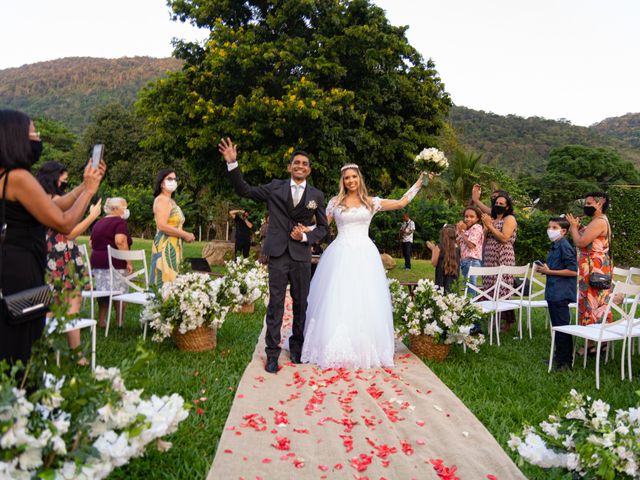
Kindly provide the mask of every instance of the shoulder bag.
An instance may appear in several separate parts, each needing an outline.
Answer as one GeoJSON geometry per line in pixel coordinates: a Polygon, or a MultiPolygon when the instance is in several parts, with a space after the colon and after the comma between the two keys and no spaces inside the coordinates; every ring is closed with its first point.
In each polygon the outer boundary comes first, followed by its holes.
{"type": "Polygon", "coordinates": [[[0,177],[4,174],[4,185],[0,211],[0,308],[8,323],[12,325],[17,325],[39,319],[44,319],[45,314],[48,312],[52,297],[51,288],[47,285],[38,286],[8,295],[3,295],[3,261],[4,253],[3,248],[6,235],[7,227],[5,215],[5,200],[8,176],[9,172],[5,171],[0,177]]]}
{"type": "MultiPolygon", "coordinates": [[[[606,274],[599,272],[593,272],[591,264],[591,256],[589,253],[588,257],[589,267],[589,286],[595,289],[604,290],[610,289],[612,284],[612,278],[611,274],[606,274]]],[[[611,256],[610,255],[611,247],[611,230],[610,225],[607,218],[608,242],[608,250],[607,255],[611,256]]]]}

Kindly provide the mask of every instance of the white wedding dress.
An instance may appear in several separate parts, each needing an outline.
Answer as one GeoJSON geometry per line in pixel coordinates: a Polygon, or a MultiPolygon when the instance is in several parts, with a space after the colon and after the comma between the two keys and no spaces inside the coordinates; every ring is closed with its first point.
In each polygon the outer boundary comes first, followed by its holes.
{"type": "Polygon", "coordinates": [[[323,368],[359,368],[392,367],[394,354],[394,333],[391,301],[387,280],[378,250],[368,235],[369,225],[374,214],[380,210],[380,199],[376,197],[373,202],[374,206],[373,213],[366,207],[344,209],[329,203],[327,213],[333,215],[338,229],[338,235],[323,253],[310,286],[302,354],[302,361],[316,364],[323,368]]]}

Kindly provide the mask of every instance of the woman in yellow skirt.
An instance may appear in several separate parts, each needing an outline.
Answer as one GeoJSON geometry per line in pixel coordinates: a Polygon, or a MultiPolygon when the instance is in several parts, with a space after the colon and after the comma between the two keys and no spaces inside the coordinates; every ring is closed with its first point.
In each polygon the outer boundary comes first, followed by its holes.
{"type": "Polygon", "coordinates": [[[193,234],[182,229],[185,218],[182,211],[172,197],[178,185],[175,171],[171,169],[161,169],[157,175],[155,184],[153,209],[157,230],[152,247],[150,283],[160,288],[166,282],[171,282],[176,278],[182,258],[182,241],[191,242],[196,238],[193,234]]]}

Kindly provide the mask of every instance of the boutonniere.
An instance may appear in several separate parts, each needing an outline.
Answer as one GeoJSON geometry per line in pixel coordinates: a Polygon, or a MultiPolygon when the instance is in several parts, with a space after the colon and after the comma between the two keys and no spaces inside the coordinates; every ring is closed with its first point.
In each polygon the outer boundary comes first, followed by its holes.
{"type": "Polygon", "coordinates": [[[306,206],[307,209],[313,210],[317,209],[317,203],[314,201],[316,200],[312,200],[308,202],[306,206]]]}

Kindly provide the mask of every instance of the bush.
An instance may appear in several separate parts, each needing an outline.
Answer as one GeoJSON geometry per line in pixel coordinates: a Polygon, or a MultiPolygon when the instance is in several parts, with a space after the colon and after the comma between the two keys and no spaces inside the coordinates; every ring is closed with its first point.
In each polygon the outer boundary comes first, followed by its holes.
{"type": "Polygon", "coordinates": [[[549,219],[553,214],[543,211],[534,210],[517,212],[516,217],[518,225],[517,232],[517,239],[515,245],[516,265],[524,265],[538,259],[545,261],[549,250],[550,242],[546,233],[549,219]]]}
{"type": "Polygon", "coordinates": [[[610,198],[610,207],[608,214],[611,224],[612,232],[613,236],[612,241],[612,256],[615,264],[623,266],[640,266],[640,225],[638,221],[637,209],[640,204],[640,189],[636,189],[622,186],[618,186],[609,190],[610,198]]]}

